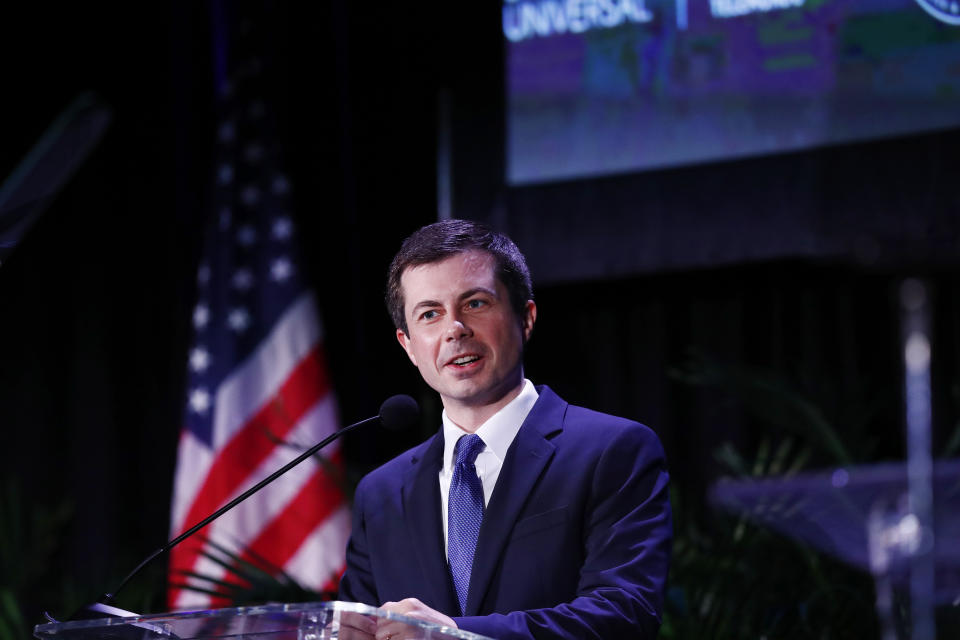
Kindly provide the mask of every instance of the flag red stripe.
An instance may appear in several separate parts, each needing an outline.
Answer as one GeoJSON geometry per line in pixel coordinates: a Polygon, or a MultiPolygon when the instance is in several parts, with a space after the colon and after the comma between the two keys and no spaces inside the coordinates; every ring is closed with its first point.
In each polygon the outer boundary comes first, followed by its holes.
{"type": "MultiPolygon", "coordinates": [[[[332,513],[344,503],[344,497],[340,487],[323,468],[318,467],[293,498],[260,532],[255,539],[248,543],[240,555],[242,559],[259,566],[266,562],[266,569],[283,568],[304,542],[332,513]]],[[[330,459],[330,463],[340,468],[342,461],[339,450],[330,459]]],[[[231,603],[228,599],[214,597],[212,605],[225,606],[231,603]]],[[[239,582],[229,574],[222,579],[228,582],[239,582]]]]}
{"type": "MultiPolygon", "coordinates": [[[[255,556],[261,557],[277,567],[283,567],[295,553],[306,539],[330,514],[345,502],[339,485],[323,469],[318,468],[294,499],[260,533],[248,546],[255,556]]],[[[339,452],[330,461],[338,467],[341,463],[339,452]]]]}
{"type": "MultiPolygon", "coordinates": [[[[269,455],[277,444],[276,439],[282,439],[312,406],[329,391],[329,382],[324,361],[322,345],[318,345],[300,361],[272,398],[260,408],[257,412],[219,452],[184,520],[181,532],[216,510],[230,498],[244,481],[269,455]]],[[[170,571],[191,570],[200,552],[199,544],[184,544],[171,551],[170,571]]],[[[175,602],[180,590],[173,588],[169,594],[171,603],[175,602]]]]}
{"type": "Polygon", "coordinates": [[[322,347],[318,345],[303,358],[277,392],[237,433],[219,452],[184,521],[181,531],[185,530],[226,502],[242,483],[268,456],[277,444],[277,440],[285,437],[307,410],[313,406],[319,398],[327,393],[329,384],[322,358],[322,347]]]}

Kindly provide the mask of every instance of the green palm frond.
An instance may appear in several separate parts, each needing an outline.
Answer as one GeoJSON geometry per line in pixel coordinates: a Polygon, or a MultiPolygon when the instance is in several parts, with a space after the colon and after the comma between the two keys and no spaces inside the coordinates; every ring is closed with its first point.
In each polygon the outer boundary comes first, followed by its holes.
{"type": "MultiPolygon", "coordinates": [[[[688,504],[677,486],[671,492],[675,520],[673,558],[661,637],[709,639],[770,638],[837,638],[870,637],[875,620],[870,577],[752,521],[748,516],[704,512],[699,504],[688,504]]],[[[687,384],[716,388],[738,404],[764,428],[754,449],[748,453],[725,441],[713,453],[723,472],[738,480],[790,477],[808,468],[815,455],[838,465],[850,465],[855,458],[823,411],[778,374],[740,365],[722,364],[695,351],[684,365],[669,372],[673,378],[687,384]]],[[[759,507],[767,514],[789,515],[799,506],[787,498],[772,498],[759,507]]],[[[876,402],[865,402],[849,409],[848,414],[867,424],[876,411],[876,402]]]]}
{"type": "Polygon", "coordinates": [[[173,582],[172,586],[224,599],[237,606],[270,602],[301,602],[331,600],[337,596],[331,592],[320,592],[304,587],[280,568],[248,548],[232,549],[221,543],[208,538],[204,541],[209,548],[201,552],[203,556],[224,569],[224,577],[218,578],[190,571],[179,571],[178,575],[193,580],[173,582]]]}
{"type": "Polygon", "coordinates": [[[830,456],[834,464],[848,465],[853,463],[853,458],[833,427],[824,416],[821,410],[777,373],[743,365],[721,363],[693,349],[683,366],[670,370],[671,377],[687,384],[714,387],[729,394],[740,402],[746,411],[763,424],[799,438],[820,449],[830,456]]]}
{"type": "Polygon", "coordinates": [[[52,507],[41,503],[24,500],[18,477],[8,475],[0,484],[0,640],[18,640],[29,636],[30,628],[23,607],[24,594],[53,595],[54,584],[65,587],[67,583],[57,584],[51,574],[57,570],[53,562],[54,556],[62,541],[64,528],[74,512],[69,502],[61,502],[52,507]]]}
{"type": "Polygon", "coordinates": [[[27,626],[22,614],[17,599],[11,589],[5,587],[0,589],[0,639],[7,640],[12,640],[23,637],[23,633],[27,626]]]}

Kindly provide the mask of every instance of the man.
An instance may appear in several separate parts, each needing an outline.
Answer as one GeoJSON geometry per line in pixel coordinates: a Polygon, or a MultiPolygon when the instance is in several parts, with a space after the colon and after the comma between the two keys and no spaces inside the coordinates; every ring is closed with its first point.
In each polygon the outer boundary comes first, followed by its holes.
{"type": "MultiPolygon", "coordinates": [[[[523,376],[522,354],[538,316],[525,258],[510,239],[473,222],[454,220],[427,225],[405,240],[389,269],[387,301],[401,345],[426,382],[439,393],[444,407],[441,431],[363,478],[355,494],[353,527],[340,599],[358,601],[401,614],[497,638],[655,638],[659,624],[671,540],[668,479],[662,447],[653,432],[637,423],[569,405],[545,386],[535,387],[523,376]]],[[[373,625],[362,630],[388,638],[373,625]]]]}

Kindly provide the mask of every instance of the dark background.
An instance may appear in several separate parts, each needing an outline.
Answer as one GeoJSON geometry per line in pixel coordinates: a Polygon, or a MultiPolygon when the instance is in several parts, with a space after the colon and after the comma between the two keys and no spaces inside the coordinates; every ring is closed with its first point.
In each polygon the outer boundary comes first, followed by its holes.
{"type": "MultiPolygon", "coordinates": [[[[438,404],[397,346],[381,297],[386,266],[405,235],[436,218],[436,156],[440,95],[450,103],[454,215],[488,220],[514,236],[531,261],[540,319],[527,356],[527,375],[575,403],[640,420],[658,431],[666,447],[674,482],[697,502],[719,471],[713,451],[727,440],[750,452],[768,427],[728,392],[683,381],[692,352],[737,370],[761,371],[817,406],[864,461],[903,457],[900,345],[896,288],[903,276],[923,276],[933,285],[934,450],[941,449],[959,420],[955,394],[960,347],[958,198],[955,180],[960,131],[946,131],[771,157],[522,189],[504,187],[502,52],[499,7],[432,3],[364,5],[341,0],[307,8],[283,3],[262,18],[273,39],[270,89],[294,190],[303,252],[322,306],[332,377],[345,422],[372,415],[386,396],[407,391],[425,407],[423,434],[367,434],[346,444],[353,479],[423,437],[437,422],[438,404]],[[779,237],[805,232],[826,248],[812,257],[777,253],[779,237]]],[[[137,561],[166,540],[174,457],[182,412],[190,311],[211,167],[213,108],[209,7],[206,3],[176,2],[141,5],[40,4],[0,19],[5,64],[0,177],[9,174],[53,119],[79,91],[93,90],[114,109],[114,120],[101,143],[0,270],[0,423],[3,427],[2,467],[5,493],[44,513],[64,506],[57,541],[26,540],[38,560],[21,593],[27,616],[111,588],[137,561]]]]}

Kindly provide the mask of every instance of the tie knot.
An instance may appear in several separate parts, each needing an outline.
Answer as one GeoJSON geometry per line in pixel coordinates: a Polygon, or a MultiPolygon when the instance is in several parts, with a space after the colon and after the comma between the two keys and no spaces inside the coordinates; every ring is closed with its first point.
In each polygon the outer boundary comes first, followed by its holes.
{"type": "Polygon", "coordinates": [[[477,456],[483,449],[485,444],[481,438],[475,434],[462,436],[457,442],[454,451],[455,464],[473,464],[477,456]]]}

